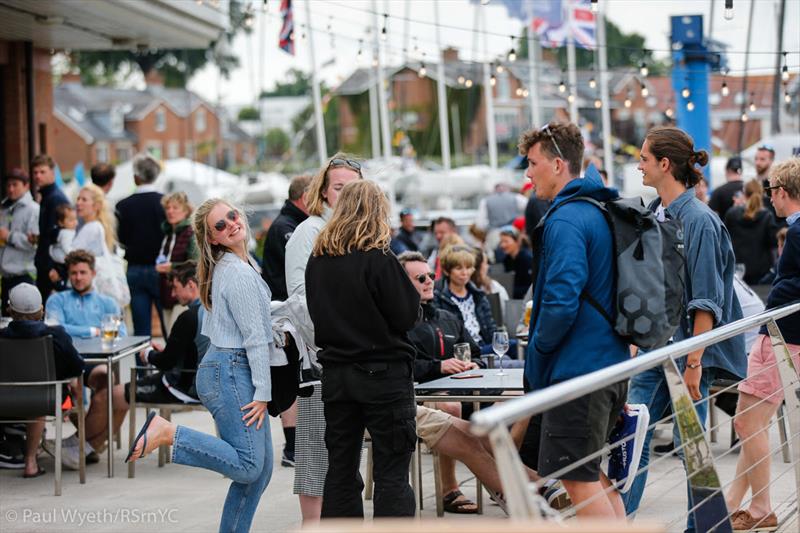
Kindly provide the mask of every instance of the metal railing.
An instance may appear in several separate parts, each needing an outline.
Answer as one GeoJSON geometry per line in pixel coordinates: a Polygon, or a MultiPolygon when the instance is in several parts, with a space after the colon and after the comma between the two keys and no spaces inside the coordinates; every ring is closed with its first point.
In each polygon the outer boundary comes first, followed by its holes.
{"type": "MultiPolygon", "coordinates": [[[[698,531],[731,531],[731,515],[725,503],[722,487],[706,433],[722,424],[706,429],[697,413],[696,404],[707,402],[734,388],[738,383],[723,389],[697,402],[692,401],[675,361],[689,353],[743,333],[766,324],[777,362],[762,373],[778,366],[786,407],[778,417],[783,436],[785,432],[784,419],[788,419],[790,428],[791,463],[795,473],[796,489],[800,491],[800,411],[800,380],[786,344],[777,325],[776,320],[800,311],[800,301],[745,318],[702,334],[635,357],[621,363],[527,394],[519,399],[508,401],[474,413],[471,418],[473,434],[488,436],[492,445],[510,517],[516,520],[538,520],[553,514],[541,497],[529,488],[530,482],[524,471],[519,452],[508,432],[508,426],[516,421],[539,414],[608,386],[628,379],[642,372],[661,366],[664,371],[672,403],[672,414],[661,420],[651,420],[650,430],[660,423],[674,421],[680,432],[680,444],[675,448],[685,456],[686,482],[682,478],[680,485],[688,482],[693,495],[693,507],[687,512],[694,512],[698,531]]],[[[618,442],[551,474],[555,477],[608,452],[622,442],[618,442]]],[[[664,460],[668,456],[655,459],[637,471],[636,475],[664,460]]],[[[795,501],[790,511],[796,511],[797,495],[795,490],[795,501]]],[[[721,455],[731,454],[735,447],[721,455]]],[[[785,441],[776,450],[786,447],[785,441]]]]}

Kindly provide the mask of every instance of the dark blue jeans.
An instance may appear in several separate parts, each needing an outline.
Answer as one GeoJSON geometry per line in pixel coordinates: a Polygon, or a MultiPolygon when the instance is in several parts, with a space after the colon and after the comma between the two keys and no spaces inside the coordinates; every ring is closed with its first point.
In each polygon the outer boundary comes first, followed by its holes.
{"type": "Polygon", "coordinates": [[[141,336],[150,336],[152,331],[151,314],[151,306],[155,303],[164,336],[167,334],[163,317],[160,293],[159,275],[155,269],[154,265],[129,265],[127,271],[127,279],[131,296],[131,310],[134,328],[134,335],[141,336]]]}
{"type": "MultiPolygon", "coordinates": [[[[628,404],[646,404],[650,414],[650,425],[663,418],[671,401],[666,379],[662,367],[656,367],[633,377],[630,382],[628,397],[628,404]]],[[[645,470],[636,477],[630,490],[622,495],[626,510],[626,514],[630,516],[638,510],[645,487],[649,470],[645,470]]],[[[700,386],[701,400],[695,404],[701,424],[705,428],[708,405],[708,397],[710,384],[714,378],[714,369],[703,368],[700,386]]],[[[649,465],[650,453],[650,443],[653,433],[653,429],[649,429],[646,435],[639,466],[639,470],[649,465]]],[[[686,532],[694,532],[694,513],[688,513],[686,532]]],[[[673,438],[677,448],[681,443],[677,423],[673,427],[673,438]]],[[[694,506],[689,494],[689,510],[694,506]]],[[[678,454],[683,461],[683,455],[680,451],[678,454]]],[[[683,364],[679,364],[679,368],[683,368],[683,364]]]]}

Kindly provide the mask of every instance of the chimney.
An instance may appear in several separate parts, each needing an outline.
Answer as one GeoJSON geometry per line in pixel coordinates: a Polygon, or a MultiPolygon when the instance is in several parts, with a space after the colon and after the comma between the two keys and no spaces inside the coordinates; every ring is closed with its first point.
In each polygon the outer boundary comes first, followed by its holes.
{"type": "Polygon", "coordinates": [[[153,67],[145,76],[145,80],[146,84],[149,88],[156,87],[164,87],[164,80],[160,73],[153,67]]]}
{"type": "Polygon", "coordinates": [[[457,48],[453,47],[446,47],[443,51],[444,62],[455,62],[459,61],[459,53],[457,48]]]}

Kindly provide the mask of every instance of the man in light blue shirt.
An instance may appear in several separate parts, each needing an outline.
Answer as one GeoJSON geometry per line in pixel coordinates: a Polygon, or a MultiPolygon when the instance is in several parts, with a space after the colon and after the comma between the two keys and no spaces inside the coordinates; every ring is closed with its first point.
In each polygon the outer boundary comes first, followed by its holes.
{"type": "MultiPolygon", "coordinates": [[[[76,250],[67,255],[65,260],[72,289],[54,294],[47,300],[46,309],[47,316],[57,319],[71,337],[89,338],[99,336],[102,318],[108,314],[121,315],[121,311],[118,305],[111,297],[100,294],[94,290],[92,285],[95,275],[95,258],[90,252],[83,250],[76,250]]],[[[127,331],[123,322],[120,326],[119,336],[127,336],[127,331]]]]}

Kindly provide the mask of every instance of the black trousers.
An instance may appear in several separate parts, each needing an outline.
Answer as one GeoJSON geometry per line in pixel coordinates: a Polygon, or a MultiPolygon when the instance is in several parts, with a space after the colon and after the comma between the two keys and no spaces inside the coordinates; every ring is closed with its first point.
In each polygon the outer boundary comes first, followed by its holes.
{"type": "Polygon", "coordinates": [[[374,490],[374,516],[413,516],[415,512],[415,498],[409,483],[409,464],[416,444],[415,405],[413,388],[412,365],[410,361],[349,364],[324,364],[322,383],[322,394],[326,424],[325,439],[330,464],[325,479],[322,513],[323,518],[364,517],[362,495],[364,484],[359,472],[360,456],[365,427],[372,438],[374,490]]]}

